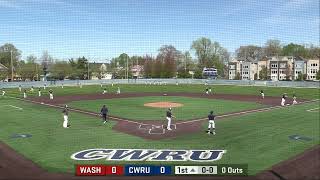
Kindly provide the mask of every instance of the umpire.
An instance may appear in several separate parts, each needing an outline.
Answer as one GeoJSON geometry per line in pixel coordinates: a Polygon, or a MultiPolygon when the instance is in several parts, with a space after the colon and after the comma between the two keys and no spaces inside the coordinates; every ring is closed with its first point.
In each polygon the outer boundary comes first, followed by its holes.
{"type": "Polygon", "coordinates": [[[104,106],[103,104],[103,106],[100,112],[103,120],[104,125],[107,121],[107,117],[108,109],[105,104],[104,106]]]}

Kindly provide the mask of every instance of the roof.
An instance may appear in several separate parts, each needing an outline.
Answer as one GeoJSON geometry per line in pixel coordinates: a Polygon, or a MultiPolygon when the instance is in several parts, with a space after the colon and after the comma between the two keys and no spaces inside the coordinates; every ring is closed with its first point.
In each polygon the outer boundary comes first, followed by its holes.
{"type": "Polygon", "coordinates": [[[8,68],[2,64],[0,62],[0,71],[4,71],[9,69],[8,68]]]}

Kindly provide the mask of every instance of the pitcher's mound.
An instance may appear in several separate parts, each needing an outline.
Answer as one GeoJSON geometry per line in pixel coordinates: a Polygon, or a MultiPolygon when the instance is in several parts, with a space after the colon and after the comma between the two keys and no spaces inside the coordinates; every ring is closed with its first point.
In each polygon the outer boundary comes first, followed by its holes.
{"type": "Polygon", "coordinates": [[[147,103],[143,105],[149,107],[164,108],[175,107],[179,107],[183,106],[183,104],[171,102],[155,102],[151,103],[147,103]]]}

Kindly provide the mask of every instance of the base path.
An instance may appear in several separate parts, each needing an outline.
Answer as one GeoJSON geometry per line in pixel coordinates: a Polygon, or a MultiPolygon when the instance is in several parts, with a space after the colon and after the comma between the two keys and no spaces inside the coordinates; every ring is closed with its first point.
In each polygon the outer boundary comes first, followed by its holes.
{"type": "MultiPolygon", "coordinates": [[[[280,102],[280,98],[276,97],[268,97],[268,96],[263,99],[258,95],[243,95],[221,94],[209,95],[202,93],[132,93],[126,93],[122,94],[96,94],[74,95],[58,96],[53,100],[51,100],[47,97],[37,97],[26,99],[35,103],[46,105],[59,108],[63,108],[63,105],[69,103],[73,101],[90,100],[106,99],[123,98],[134,97],[157,96],[177,96],[198,98],[215,99],[231,100],[235,101],[252,102],[263,104],[269,107],[266,108],[254,109],[238,112],[224,114],[217,116],[218,120],[227,117],[248,114],[248,113],[269,111],[276,108],[283,108],[279,106],[280,102]]],[[[113,116],[109,116],[109,118],[118,122],[112,129],[128,134],[141,137],[146,139],[155,140],[170,138],[174,138],[181,135],[188,134],[196,133],[202,130],[202,123],[206,122],[206,118],[175,122],[173,119],[173,124],[172,131],[165,130],[166,121],[156,121],[152,120],[148,121],[138,121],[130,120],[120,117],[113,116]]],[[[93,116],[99,117],[98,113],[80,109],[70,107],[70,110],[81,113],[93,116]]],[[[299,101],[304,103],[304,100],[299,101]]]]}

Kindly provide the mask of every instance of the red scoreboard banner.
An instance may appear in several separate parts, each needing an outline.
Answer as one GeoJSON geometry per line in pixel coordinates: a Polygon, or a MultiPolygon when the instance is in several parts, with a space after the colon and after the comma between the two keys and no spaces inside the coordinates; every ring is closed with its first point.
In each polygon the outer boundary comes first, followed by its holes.
{"type": "Polygon", "coordinates": [[[122,166],[115,166],[97,165],[76,165],[76,175],[79,176],[97,176],[114,175],[123,175],[124,173],[124,167],[122,166]]]}

